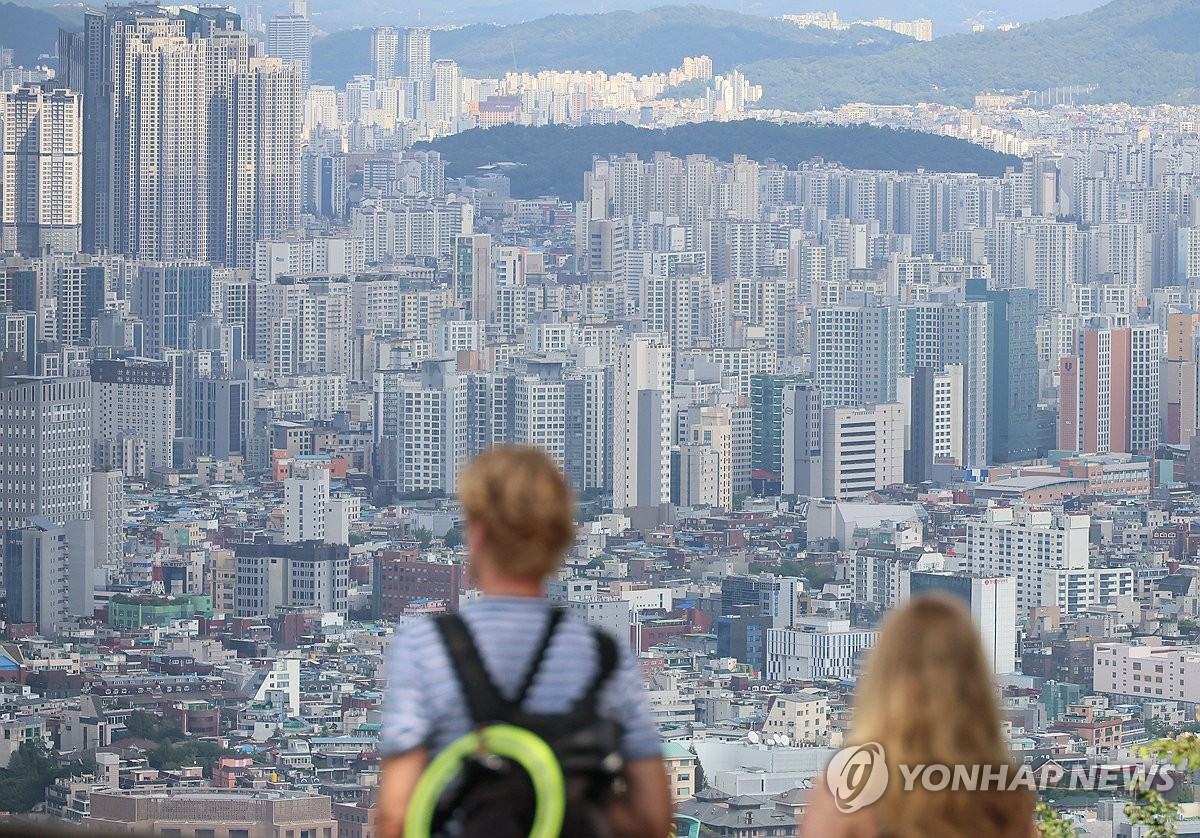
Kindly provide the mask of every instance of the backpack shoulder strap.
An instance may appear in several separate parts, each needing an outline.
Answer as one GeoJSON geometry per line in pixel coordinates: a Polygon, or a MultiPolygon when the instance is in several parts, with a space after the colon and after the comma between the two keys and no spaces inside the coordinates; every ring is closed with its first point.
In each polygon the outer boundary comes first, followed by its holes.
{"type": "Polygon", "coordinates": [[[607,683],[615,670],[618,662],[618,651],[616,642],[610,634],[602,629],[592,625],[591,630],[596,644],[598,660],[597,670],[587,689],[577,704],[577,708],[581,710],[590,710],[594,709],[600,693],[607,683]]]}
{"type": "Polygon", "coordinates": [[[531,659],[518,691],[512,702],[512,707],[518,709],[523,705],[529,691],[541,667],[557,628],[565,615],[565,609],[561,607],[553,607],[550,614],[540,642],[531,659]]]}
{"type": "Polygon", "coordinates": [[[458,614],[443,614],[434,619],[466,700],[470,715],[475,725],[507,720],[510,705],[500,695],[486,669],[469,629],[458,614]]]}

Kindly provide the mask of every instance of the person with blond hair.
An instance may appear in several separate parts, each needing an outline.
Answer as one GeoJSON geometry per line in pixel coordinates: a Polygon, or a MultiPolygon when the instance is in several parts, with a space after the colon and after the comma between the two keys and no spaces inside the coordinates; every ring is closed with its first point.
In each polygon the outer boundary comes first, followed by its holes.
{"type": "Polygon", "coordinates": [[[913,598],[885,618],[876,646],[869,652],[855,698],[850,736],[851,759],[835,777],[836,757],[827,775],[815,782],[811,805],[800,826],[805,838],[1037,838],[1033,817],[1035,797],[1028,783],[1018,782],[1019,770],[1004,739],[997,687],[986,655],[966,609],[960,602],[943,594],[913,598]],[[943,766],[994,779],[979,789],[915,782],[906,790],[904,767],[911,776],[916,766],[943,766]],[[871,773],[887,781],[866,793],[871,773]]]}
{"type": "MultiPolygon", "coordinates": [[[[469,574],[483,596],[465,605],[457,615],[407,622],[396,632],[387,655],[381,738],[382,771],[376,812],[377,838],[400,838],[419,781],[431,760],[474,731],[482,738],[488,722],[519,720],[576,719],[578,729],[611,729],[613,775],[588,791],[588,807],[600,811],[583,819],[568,807],[561,834],[661,837],[669,834],[672,823],[670,795],[659,739],[636,662],[626,642],[617,642],[550,602],[543,593],[545,580],[557,571],[575,533],[573,496],[561,472],[549,456],[531,447],[501,446],[486,451],[465,467],[458,480],[458,492],[464,514],[469,574]]],[[[459,791],[457,820],[448,834],[530,835],[529,824],[515,822],[514,812],[524,806],[523,785],[516,793],[485,794],[459,791]]],[[[482,759],[470,777],[488,775],[495,760],[482,759]]],[[[495,775],[509,778],[492,786],[513,789],[507,767],[495,775]]],[[[580,787],[564,763],[568,788],[580,787]]]]}

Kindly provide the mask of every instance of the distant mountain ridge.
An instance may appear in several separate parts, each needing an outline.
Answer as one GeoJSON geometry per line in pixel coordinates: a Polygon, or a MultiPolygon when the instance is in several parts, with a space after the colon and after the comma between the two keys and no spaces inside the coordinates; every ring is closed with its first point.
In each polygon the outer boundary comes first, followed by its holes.
{"type": "Polygon", "coordinates": [[[1115,0],[1099,8],[1079,15],[1025,25],[1013,31],[955,35],[925,43],[912,43],[882,55],[812,61],[802,59],[762,60],[743,67],[747,77],[766,88],[763,106],[802,110],[848,102],[899,103],[934,102],[969,104],[976,93],[986,90],[1014,92],[1072,85],[1096,85],[1095,92],[1076,101],[1127,102],[1132,104],[1189,103],[1200,101],[1200,4],[1195,0],[1115,0]]]}
{"type": "Polygon", "coordinates": [[[82,7],[57,7],[53,9],[35,8],[8,2],[0,2],[0,47],[12,48],[15,65],[29,67],[45,62],[43,55],[51,56],[56,52],[58,28],[81,29],[83,20],[82,7]]]}
{"type": "Polygon", "coordinates": [[[648,160],[657,150],[680,156],[698,153],[729,161],[737,153],[758,161],[775,160],[792,166],[816,157],[853,167],[877,170],[967,172],[996,175],[1021,162],[1015,157],[999,154],[968,142],[937,135],[868,126],[782,125],[754,120],[723,123],[713,122],[686,125],[660,131],[644,129],[622,124],[573,128],[563,126],[529,127],[510,126],[468,131],[416,147],[437,149],[448,162],[448,175],[457,177],[477,172],[481,167],[504,162],[517,164],[503,170],[510,177],[514,197],[534,197],[551,194],[573,201],[581,197],[583,172],[590,167],[593,155],[636,153],[648,160]]]}
{"type": "MultiPolygon", "coordinates": [[[[746,62],[777,58],[844,57],[882,53],[912,42],[910,38],[876,28],[855,27],[847,31],[804,29],[783,21],[692,5],[665,6],[642,12],[622,11],[579,15],[557,14],[520,24],[504,26],[485,24],[433,31],[430,44],[434,57],[455,59],[469,76],[496,77],[512,71],[534,72],[545,69],[646,73],[663,72],[679,65],[685,56],[710,55],[719,73],[746,62]]],[[[313,43],[313,77],[319,83],[343,84],[355,75],[370,72],[370,30],[360,29],[334,33],[313,43]]]]}

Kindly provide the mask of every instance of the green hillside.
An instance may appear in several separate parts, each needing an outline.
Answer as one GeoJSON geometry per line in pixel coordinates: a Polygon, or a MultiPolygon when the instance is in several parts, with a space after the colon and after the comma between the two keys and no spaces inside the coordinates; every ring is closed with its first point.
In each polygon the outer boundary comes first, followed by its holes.
{"type": "MultiPolygon", "coordinates": [[[[576,15],[559,14],[510,26],[478,25],[432,32],[431,46],[434,57],[455,59],[467,75],[495,77],[513,70],[574,69],[643,74],[676,68],[685,56],[710,55],[718,72],[752,61],[789,58],[842,58],[874,55],[911,43],[911,39],[878,29],[859,27],[843,32],[803,29],[782,21],[695,6],[665,6],[642,12],[617,11],[604,14],[576,15]]],[[[313,74],[318,83],[340,84],[357,74],[370,73],[370,30],[362,29],[334,33],[314,43],[313,74]]]]}
{"type": "Polygon", "coordinates": [[[917,170],[968,172],[993,175],[1002,174],[1006,166],[1020,165],[1017,158],[1001,155],[967,142],[941,136],[866,126],[781,125],[749,120],[740,122],[691,124],[662,131],[619,125],[572,128],[553,126],[535,128],[511,126],[469,131],[417,147],[437,149],[448,162],[448,174],[455,177],[475,173],[479,167],[502,162],[520,164],[503,170],[511,178],[513,196],[530,197],[551,194],[567,199],[581,198],[583,172],[591,166],[593,155],[636,153],[646,160],[658,150],[681,156],[698,153],[729,161],[737,153],[759,161],[773,159],[791,166],[818,157],[856,168],[908,171],[917,170]]]}
{"type": "Polygon", "coordinates": [[[1200,4],[1193,0],[1116,0],[1094,11],[1060,19],[1027,24],[1014,31],[955,35],[924,43],[913,43],[884,54],[820,60],[764,59],[743,68],[750,80],[765,86],[764,106],[803,109],[861,100],[877,103],[914,103],[924,101],[969,104],[976,93],[985,90],[1016,92],[1071,85],[1097,85],[1089,100],[1141,104],[1200,102],[1200,4]]]}

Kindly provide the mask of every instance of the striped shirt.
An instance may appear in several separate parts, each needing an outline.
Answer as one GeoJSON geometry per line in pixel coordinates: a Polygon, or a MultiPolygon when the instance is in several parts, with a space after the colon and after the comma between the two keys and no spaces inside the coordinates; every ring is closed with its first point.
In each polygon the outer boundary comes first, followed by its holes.
{"type": "MultiPolygon", "coordinates": [[[[473,728],[457,675],[432,619],[423,618],[403,625],[392,639],[384,664],[388,684],[383,703],[380,752],[385,756],[398,755],[424,745],[437,752],[473,728]]],[[[488,673],[503,697],[514,698],[548,624],[552,603],[541,597],[485,597],[465,605],[460,614],[470,631],[488,673]]],[[[589,686],[599,666],[597,644],[589,624],[570,613],[559,624],[522,708],[530,714],[557,715],[568,712],[589,686]]],[[[619,721],[622,726],[621,752],[626,761],[660,756],[659,734],[651,716],[638,665],[626,645],[618,640],[618,664],[599,694],[597,710],[602,716],[619,721]]]]}

